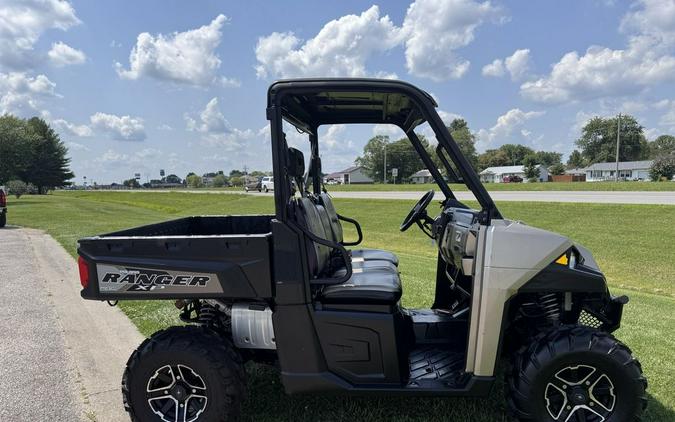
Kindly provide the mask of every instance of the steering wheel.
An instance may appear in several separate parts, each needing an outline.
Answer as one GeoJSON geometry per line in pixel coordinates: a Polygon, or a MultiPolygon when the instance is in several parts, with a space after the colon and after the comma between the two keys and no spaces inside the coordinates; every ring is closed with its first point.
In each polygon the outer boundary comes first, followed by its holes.
{"type": "Polygon", "coordinates": [[[412,224],[421,219],[425,215],[425,211],[427,207],[433,199],[435,193],[434,190],[430,190],[425,193],[412,209],[402,223],[400,227],[400,231],[403,232],[410,228],[412,224]]]}

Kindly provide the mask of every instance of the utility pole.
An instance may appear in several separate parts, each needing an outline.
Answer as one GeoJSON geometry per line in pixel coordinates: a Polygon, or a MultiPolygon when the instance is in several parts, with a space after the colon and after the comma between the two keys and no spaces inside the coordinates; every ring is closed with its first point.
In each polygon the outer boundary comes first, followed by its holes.
{"type": "Polygon", "coordinates": [[[384,147],[384,170],[383,174],[384,180],[384,184],[388,183],[387,182],[387,163],[386,159],[387,157],[386,152],[386,148],[387,144],[385,140],[384,147]]]}
{"type": "Polygon", "coordinates": [[[620,137],[621,117],[621,113],[618,114],[617,128],[617,132],[616,151],[616,166],[615,181],[619,181],[619,159],[620,141],[620,137]]]}

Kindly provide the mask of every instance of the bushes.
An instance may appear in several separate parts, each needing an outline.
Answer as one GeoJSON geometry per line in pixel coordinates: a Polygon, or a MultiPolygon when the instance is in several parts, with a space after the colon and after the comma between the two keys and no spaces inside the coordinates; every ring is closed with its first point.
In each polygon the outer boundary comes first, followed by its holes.
{"type": "Polygon", "coordinates": [[[7,184],[8,193],[14,195],[18,199],[23,195],[29,193],[35,193],[35,187],[20,180],[9,180],[7,184]]]}
{"type": "Polygon", "coordinates": [[[672,154],[659,157],[654,160],[650,169],[650,178],[654,181],[663,180],[661,179],[671,180],[675,174],[675,155],[672,154]]]}

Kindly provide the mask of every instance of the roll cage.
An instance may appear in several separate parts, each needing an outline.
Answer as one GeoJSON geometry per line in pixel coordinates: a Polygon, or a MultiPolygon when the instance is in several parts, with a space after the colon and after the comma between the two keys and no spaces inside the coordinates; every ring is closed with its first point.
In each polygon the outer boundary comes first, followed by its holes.
{"type": "MultiPolygon", "coordinates": [[[[452,201],[456,207],[461,204],[413,129],[427,121],[438,141],[436,152],[449,179],[455,182],[463,182],[477,199],[481,207],[481,223],[488,225],[492,218],[502,218],[496,206],[436,111],[437,103],[429,94],[405,82],[390,80],[348,78],[344,79],[311,79],[281,80],[271,85],[268,91],[267,118],[270,122],[273,156],[273,171],[278,180],[289,180],[285,137],[283,131],[283,120],[309,135],[311,152],[309,173],[312,179],[314,193],[318,194],[320,190],[320,164],[318,140],[318,129],[321,125],[362,123],[367,124],[393,124],[402,129],[445,196],[445,202],[452,201]]],[[[275,191],[276,217],[283,222],[288,220],[286,204],[292,195],[290,183],[279,183],[275,191]]]]}

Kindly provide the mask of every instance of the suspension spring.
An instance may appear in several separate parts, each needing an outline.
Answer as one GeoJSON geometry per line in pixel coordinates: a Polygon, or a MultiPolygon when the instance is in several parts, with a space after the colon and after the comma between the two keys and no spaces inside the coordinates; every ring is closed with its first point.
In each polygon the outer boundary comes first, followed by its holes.
{"type": "Polygon", "coordinates": [[[556,322],[560,320],[561,309],[561,305],[559,295],[555,293],[540,296],[539,301],[540,306],[545,317],[546,318],[551,321],[556,322]]]}

